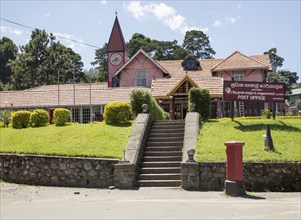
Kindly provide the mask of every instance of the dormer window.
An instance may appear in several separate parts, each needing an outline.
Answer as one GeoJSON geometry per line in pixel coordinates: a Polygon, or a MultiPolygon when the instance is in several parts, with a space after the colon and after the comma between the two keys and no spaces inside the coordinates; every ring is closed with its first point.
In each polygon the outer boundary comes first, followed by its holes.
{"type": "Polygon", "coordinates": [[[196,59],[195,58],[190,56],[181,63],[183,70],[191,70],[189,71],[201,70],[200,62],[196,59]]]}

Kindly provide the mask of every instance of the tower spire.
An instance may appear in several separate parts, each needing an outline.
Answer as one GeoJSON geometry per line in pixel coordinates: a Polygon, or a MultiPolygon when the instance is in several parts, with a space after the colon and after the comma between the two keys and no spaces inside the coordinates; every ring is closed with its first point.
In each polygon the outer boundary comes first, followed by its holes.
{"type": "Polygon", "coordinates": [[[117,15],[117,11],[115,12],[116,16],[113,26],[111,34],[109,40],[107,48],[107,52],[117,52],[126,51],[127,49],[122,31],[120,27],[120,26],[117,15]]]}

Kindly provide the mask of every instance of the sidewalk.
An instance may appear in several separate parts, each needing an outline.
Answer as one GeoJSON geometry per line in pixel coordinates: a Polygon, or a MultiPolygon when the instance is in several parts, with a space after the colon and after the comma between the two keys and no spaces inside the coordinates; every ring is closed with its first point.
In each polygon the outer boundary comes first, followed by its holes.
{"type": "Polygon", "coordinates": [[[250,198],[237,198],[225,196],[223,192],[193,192],[187,191],[177,188],[141,188],[137,190],[121,190],[74,188],[29,186],[0,182],[1,200],[0,219],[111,219],[301,219],[300,207],[301,193],[251,193],[250,198]]]}

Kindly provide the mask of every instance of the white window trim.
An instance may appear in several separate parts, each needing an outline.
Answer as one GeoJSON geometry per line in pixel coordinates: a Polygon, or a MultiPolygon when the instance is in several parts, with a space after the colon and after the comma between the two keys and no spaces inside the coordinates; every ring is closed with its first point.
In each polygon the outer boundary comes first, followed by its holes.
{"type": "Polygon", "coordinates": [[[145,87],[143,86],[147,87],[147,71],[145,70],[138,70],[136,74],[136,86],[140,86],[145,87]],[[145,74],[145,81],[145,85],[138,85],[138,80],[140,79],[144,79],[144,78],[139,78],[139,72],[144,72],[145,74]]]}
{"type": "Polygon", "coordinates": [[[244,75],[245,71],[243,70],[235,70],[237,71],[233,71],[233,77],[235,81],[244,81],[244,77],[245,73],[244,75]]]}

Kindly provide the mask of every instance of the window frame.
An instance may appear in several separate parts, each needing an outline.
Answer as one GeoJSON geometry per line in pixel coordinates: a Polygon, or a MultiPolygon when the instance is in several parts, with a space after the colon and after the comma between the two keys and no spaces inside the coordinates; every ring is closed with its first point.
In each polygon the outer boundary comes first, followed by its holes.
{"type": "Polygon", "coordinates": [[[145,87],[147,87],[147,71],[145,70],[138,70],[136,76],[137,76],[136,79],[136,86],[145,87]],[[143,73],[145,74],[141,76],[141,73],[143,73]],[[144,83],[143,81],[144,79],[144,83]]]}

